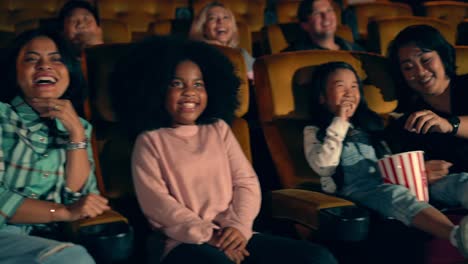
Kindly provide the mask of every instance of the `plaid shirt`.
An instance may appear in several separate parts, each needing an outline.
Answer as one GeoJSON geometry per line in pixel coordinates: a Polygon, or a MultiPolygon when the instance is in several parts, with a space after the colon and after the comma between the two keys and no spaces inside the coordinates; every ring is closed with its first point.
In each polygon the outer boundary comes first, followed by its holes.
{"type": "MultiPolygon", "coordinates": [[[[90,192],[98,193],[94,171],[94,164],[91,146],[87,148],[88,154],[91,164],[90,176],[80,192],[73,192],[65,186],[66,182],[65,170],[66,160],[66,151],[65,146],[69,139],[68,133],[60,121],[56,120],[45,121],[20,97],[15,97],[10,104],[0,103],[0,131],[1,137],[0,160],[0,228],[4,225],[26,198],[50,201],[58,203],[67,204],[74,202],[82,195],[90,192]]],[[[91,136],[91,126],[87,121],[80,119],[84,127],[87,138],[91,136]]]]}

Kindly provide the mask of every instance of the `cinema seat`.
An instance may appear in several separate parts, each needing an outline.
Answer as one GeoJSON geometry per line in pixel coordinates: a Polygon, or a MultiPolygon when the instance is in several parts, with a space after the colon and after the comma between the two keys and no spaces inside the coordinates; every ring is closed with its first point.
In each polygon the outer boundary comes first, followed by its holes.
{"type": "Polygon", "coordinates": [[[33,19],[52,18],[56,16],[63,4],[67,0],[43,0],[39,1],[23,0],[2,0],[0,3],[0,30],[14,32],[14,25],[20,22],[33,19]]]}
{"type": "MultiPolygon", "coordinates": [[[[297,16],[297,12],[299,5],[301,1],[299,0],[279,0],[276,4],[277,23],[281,24],[294,22],[298,22],[297,16]]],[[[340,7],[338,3],[334,1],[332,3],[337,19],[337,23],[338,25],[342,24],[341,18],[342,12],[340,7]]]]}
{"type": "Polygon", "coordinates": [[[457,68],[456,70],[458,75],[468,74],[468,46],[455,46],[456,54],[456,62],[457,68]]]}
{"type": "Polygon", "coordinates": [[[171,19],[175,19],[176,4],[175,1],[169,0],[140,0],[137,2],[129,0],[98,0],[98,8],[101,18],[118,20],[127,24],[131,32],[146,32],[149,24],[155,21],[171,19]]]}
{"type": "MultiPolygon", "coordinates": [[[[217,2],[219,2],[223,4],[233,12],[235,16],[237,21],[241,21],[246,23],[249,27],[252,32],[259,32],[264,24],[264,11],[266,7],[266,0],[222,0],[217,2]]],[[[203,7],[213,1],[209,0],[196,0],[192,1],[193,14],[197,15],[203,7]]]]}
{"type": "Polygon", "coordinates": [[[308,165],[303,150],[303,129],[308,123],[310,115],[308,111],[308,85],[314,66],[331,61],[345,61],[350,63],[356,68],[359,75],[366,81],[365,94],[369,101],[369,106],[375,111],[383,115],[394,110],[397,103],[395,98],[393,82],[386,69],[386,59],[380,56],[364,53],[351,53],[343,51],[324,51],[314,50],[308,51],[288,52],[259,57],[254,64],[256,95],[260,122],[269,151],[280,180],[282,189],[272,193],[273,217],[298,223],[302,228],[297,229],[303,237],[318,236],[322,235],[330,239],[337,235],[320,229],[333,228],[342,230],[341,235],[348,237],[334,237],[334,239],[352,240],[352,235],[357,240],[365,238],[365,234],[351,231],[354,218],[343,221],[350,225],[340,226],[340,220],[328,218],[330,211],[343,213],[347,210],[356,212],[356,218],[365,217],[365,213],[360,214],[362,209],[350,202],[339,198],[321,193],[319,183],[319,178],[308,165]],[[306,195],[309,202],[303,202],[302,190],[313,191],[306,195]],[[342,206],[342,210],[330,209],[342,206]]]}
{"type": "Polygon", "coordinates": [[[439,30],[444,37],[446,38],[448,42],[454,45],[456,36],[455,28],[451,25],[442,20],[434,18],[410,16],[404,16],[400,17],[394,17],[376,18],[369,23],[368,47],[373,51],[385,55],[389,44],[398,34],[402,30],[409,26],[422,24],[429,25],[439,30]]]}
{"type": "MultiPolygon", "coordinates": [[[[165,20],[151,23],[148,28],[147,35],[177,35],[183,37],[188,37],[191,25],[191,22],[186,20],[165,20]]],[[[240,21],[236,21],[238,29],[239,37],[239,47],[243,48],[249,52],[249,54],[252,54],[252,37],[250,29],[248,25],[244,22],[240,21]]]]}
{"type": "Polygon", "coordinates": [[[452,1],[428,1],[423,3],[425,11],[425,16],[430,17],[438,18],[443,20],[455,27],[465,19],[468,18],[468,3],[464,2],[452,1]]]}
{"type": "MultiPolygon", "coordinates": [[[[300,36],[300,34],[303,34],[303,31],[298,23],[287,23],[285,24],[276,24],[267,26],[262,29],[262,48],[264,54],[272,54],[279,53],[300,36]]],[[[350,28],[344,25],[338,25],[336,35],[348,41],[354,42],[353,36],[352,32],[350,28]]]]}
{"type": "Polygon", "coordinates": [[[360,3],[351,5],[347,7],[354,11],[357,21],[358,32],[361,39],[366,40],[367,38],[367,31],[368,23],[373,19],[384,17],[409,16],[413,15],[412,8],[408,5],[403,3],[389,2],[374,2],[370,3],[360,3]]]}

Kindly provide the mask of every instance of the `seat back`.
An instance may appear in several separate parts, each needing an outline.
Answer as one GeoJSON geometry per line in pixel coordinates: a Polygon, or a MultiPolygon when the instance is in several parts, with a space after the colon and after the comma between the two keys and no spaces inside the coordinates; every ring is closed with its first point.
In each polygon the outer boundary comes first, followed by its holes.
{"type": "Polygon", "coordinates": [[[131,49],[131,44],[105,44],[85,49],[84,68],[85,75],[87,76],[89,89],[89,103],[86,117],[94,126],[93,145],[96,163],[96,175],[102,185],[100,190],[106,197],[113,198],[118,198],[129,194],[133,194],[133,184],[132,184],[129,159],[132,147],[132,143],[128,141],[126,135],[122,134],[121,130],[117,129],[117,121],[111,106],[109,88],[109,78],[116,62],[131,49]]]}
{"type": "Polygon", "coordinates": [[[102,19],[101,22],[101,26],[103,33],[103,37],[104,43],[127,43],[131,42],[132,38],[131,33],[127,24],[123,22],[118,20],[106,19],[102,19]]]}
{"type": "MultiPolygon", "coordinates": [[[[277,23],[281,23],[281,24],[294,22],[298,22],[297,15],[298,8],[301,1],[299,0],[279,0],[276,4],[277,23]]],[[[338,3],[332,0],[332,4],[337,18],[337,23],[339,26],[342,22],[341,18],[342,12],[340,7],[338,3]]]]}
{"type": "Polygon", "coordinates": [[[4,31],[15,32],[15,25],[24,21],[33,20],[56,17],[58,12],[66,0],[47,0],[41,1],[19,0],[2,0],[0,3],[0,30],[4,31]]]}
{"type": "Polygon", "coordinates": [[[456,60],[457,68],[456,70],[458,75],[461,75],[468,74],[468,46],[455,46],[456,54],[456,60]]]}
{"type": "MultiPolygon", "coordinates": [[[[265,54],[273,54],[281,52],[282,50],[286,48],[302,34],[303,34],[303,30],[298,23],[289,23],[285,24],[276,24],[267,26],[263,28],[262,33],[262,39],[263,49],[265,54]]],[[[351,29],[345,25],[338,25],[337,28],[336,35],[350,42],[354,42],[354,40],[351,29]]]]}
{"type": "MultiPolygon", "coordinates": [[[[221,3],[231,10],[235,16],[236,21],[241,21],[246,23],[249,27],[251,31],[256,32],[260,31],[264,24],[264,12],[266,5],[266,0],[221,0],[216,2],[221,3]]],[[[194,15],[198,14],[204,6],[213,1],[211,0],[192,0],[192,6],[194,15]]]]}
{"type": "Polygon", "coordinates": [[[369,21],[376,18],[383,17],[409,16],[414,15],[411,8],[408,4],[389,2],[374,2],[372,3],[360,3],[351,5],[352,10],[354,10],[357,21],[358,32],[361,39],[367,39],[367,30],[369,21]]]}
{"type": "MultiPolygon", "coordinates": [[[[165,20],[151,23],[148,27],[147,33],[150,35],[179,35],[185,37],[187,37],[189,34],[191,26],[191,21],[185,20],[165,20]]],[[[244,22],[240,21],[236,21],[239,37],[239,47],[247,50],[252,55],[252,37],[250,29],[248,25],[244,22]]]]}
{"type": "Polygon", "coordinates": [[[14,40],[15,36],[15,33],[13,32],[6,31],[0,30],[0,48],[8,47],[14,40]]]}
{"type": "Polygon", "coordinates": [[[380,114],[385,114],[395,110],[397,103],[394,88],[394,84],[389,72],[387,61],[384,57],[375,54],[365,53],[354,53],[343,51],[312,50],[277,54],[262,57],[257,59],[254,65],[256,90],[256,97],[260,121],[268,147],[283,187],[292,188],[300,184],[313,185],[318,184],[318,178],[306,162],[303,150],[303,127],[308,124],[310,116],[309,110],[310,106],[308,101],[311,77],[314,67],[320,64],[332,61],[344,61],[350,63],[364,82],[364,95],[370,108],[380,114]]]}
{"type": "Polygon", "coordinates": [[[129,0],[99,0],[98,5],[100,17],[106,19],[112,19],[121,21],[127,24],[131,32],[146,32],[149,24],[152,22],[160,20],[175,19],[176,11],[176,5],[175,1],[169,0],[140,0],[137,2],[129,0]]]}
{"type": "Polygon", "coordinates": [[[187,37],[190,31],[191,25],[191,21],[187,20],[182,20],[176,19],[174,20],[163,20],[155,22],[150,23],[148,27],[147,34],[150,35],[177,35],[183,37],[187,37]]]}
{"type": "Polygon", "coordinates": [[[370,22],[369,27],[368,45],[371,50],[383,54],[387,53],[388,46],[393,39],[398,35],[398,33],[407,27],[413,25],[418,25],[423,24],[431,26],[439,30],[449,43],[455,45],[456,31],[454,27],[442,20],[434,18],[410,16],[404,16],[400,17],[393,17],[377,18],[370,22]]]}
{"type": "MultiPolygon", "coordinates": [[[[101,19],[101,26],[103,33],[103,37],[104,43],[126,43],[131,42],[131,32],[130,32],[127,24],[123,22],[118,20],[108,19],[101,19]]],[[[15,24],[15,32],[17,35],[24,31],[41,27],[46,27],[51,29],[60,30],[56,18],[50,18],[48,19],[35,19],[25,20],[15,24]]]]}
{"type": "Polygon", "coordinates": [[[431,1],[423,3],[425,11],[425,15],[429,17],[439,18],[445,21],[455,27],[466,18],[468,18],[468,3],[459,2],[455,1],[431,1]]]}
{"type": "Polygon", "coordinates": [[[468,18],[466,19],[465,19],[457,25],[457,40],[456,44],[459,45],[468,45],[468,18]]]}

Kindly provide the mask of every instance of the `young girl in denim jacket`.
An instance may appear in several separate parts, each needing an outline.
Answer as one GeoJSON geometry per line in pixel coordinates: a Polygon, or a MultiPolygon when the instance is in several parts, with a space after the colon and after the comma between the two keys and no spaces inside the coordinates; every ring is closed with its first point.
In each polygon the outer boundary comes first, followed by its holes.
{"type": "MultiPolygon", "coordinates": [[[[335,193],[350,200],[374,210],[387,217],[392,217],[408,225],[412,225],[437,237],[450,240],[466,258],[468,254],[468,217],[463,218],[459,226],[455,226],[446,216],[426,202],[418,201],[414,195],[405,187],[398,185],[384,183],[377,166],[376,138],[370,134],[383,129],[383,124],[378,115],[369,109],[362,95],[362,87],[360,79],[351,65],[343,62],[332,62],[319,66],[315,71],[313,81],[312,106],[313,126],[307,126],[304,130],[304,145],[306,158],[310,166],[320,177],[322,189],[328,193],[335,193]]],[[[430,188],[431,199],[440,200],[448,198],[442,198],[445,193],[434,191],[439,189],[430,188]]]]}
{"type": "Polygon", "coordinates": [[[132,171],[137,197],[143,212],[152,228],[167,235],[162,263],[335,263],[335,259],[325,248],[302,241],[298,241],[253,232],[253,223],[260,209],[261,195],[258,178],[231,130],[228,124],[234,117],[234,112],[238,105],[237,96],[240,83],[229,60],[214,47],[204,43],[154,37],[138,44],[121,71],[115,73],[123,78],[117,90],[122,92],[115,102],[117,113],[137,137],[133,151],[132,171]],[[125,96],[132,90],[132,97],[125,96]],[[143,62],[145,67],[138,67],[143,62]]]}

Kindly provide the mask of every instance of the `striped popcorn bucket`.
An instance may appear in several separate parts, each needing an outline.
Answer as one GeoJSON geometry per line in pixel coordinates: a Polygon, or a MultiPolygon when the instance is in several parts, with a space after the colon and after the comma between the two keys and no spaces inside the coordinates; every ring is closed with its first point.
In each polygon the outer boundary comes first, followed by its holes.
{"type": "Polygon", "coordinates": [[[380,171],[385,183],[396,184],[404,186],[410,190],[416,197],[420,201],[429,201],[428,189],[425,166],[424,162],[423,151],[411,151],[388,156],[378,160],[378,164],[380,171]]]}

